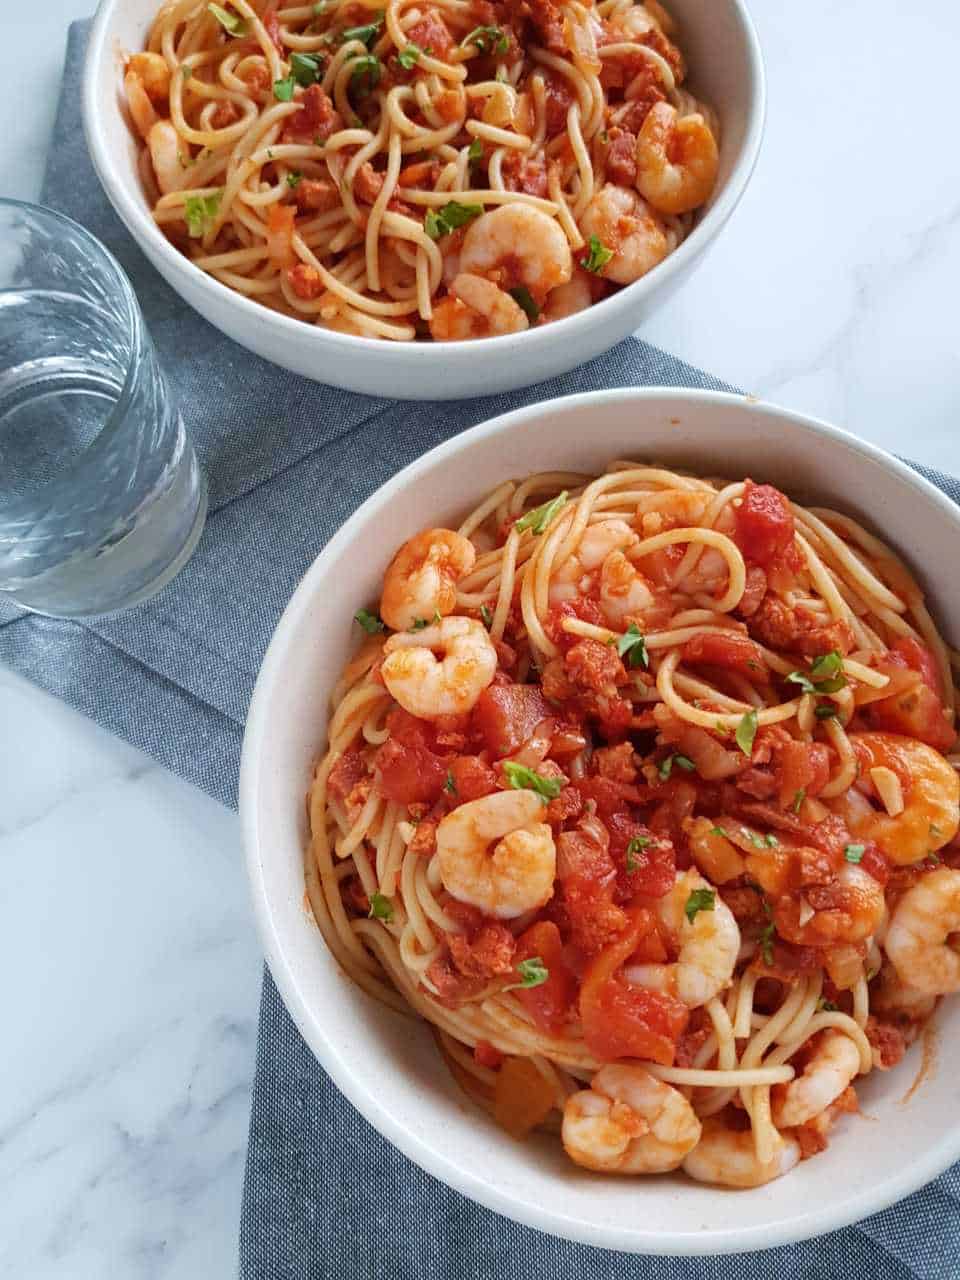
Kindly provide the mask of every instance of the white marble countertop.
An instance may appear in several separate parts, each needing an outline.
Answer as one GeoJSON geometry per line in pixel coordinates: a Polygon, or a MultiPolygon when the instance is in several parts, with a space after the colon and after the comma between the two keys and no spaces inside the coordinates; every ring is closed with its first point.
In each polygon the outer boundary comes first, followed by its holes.
{"type": "MultiPolygon", "coordinates": [[[[11,673],[0,670],[0,858],[6,887],[0,907],[0,955],[6,975],[0,1073],[0,1274],[29,1280],[158,1279],[233,1276],[261,962],[246,898],[236,817],[11,673]]],[[[960,10],[943,0],[905,10],[898,0],[810,0],[803,5],[755,4],[769,77],[769,126],[758,170],[741,207],[697,276],[644,331],[645,337],[755,393],[836,422],[875,442],[949,470],[960,470],[956,293],[960,272],[960,156],[950,134],[960,53],[960,10]]],[[[4,15],[0,75],[0,195],[36,197],[49,141],[68,21],[85,15],[93,0],[45,0],[4,15]]]]}

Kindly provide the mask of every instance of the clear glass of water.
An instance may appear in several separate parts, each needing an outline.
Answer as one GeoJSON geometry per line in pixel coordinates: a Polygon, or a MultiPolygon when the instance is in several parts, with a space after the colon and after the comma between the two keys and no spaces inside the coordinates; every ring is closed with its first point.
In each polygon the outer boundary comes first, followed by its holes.
{"type": "Polygon", "coordinates": [[[27,610],[59,617],[80,617],[117,611],[151,597],[179,571],[194,549],[206,516],[206,485],[177,408],[172,401],[131,285],[112,255],[79,225],[51,210],[0,199],[0,591],[27,610]]]}

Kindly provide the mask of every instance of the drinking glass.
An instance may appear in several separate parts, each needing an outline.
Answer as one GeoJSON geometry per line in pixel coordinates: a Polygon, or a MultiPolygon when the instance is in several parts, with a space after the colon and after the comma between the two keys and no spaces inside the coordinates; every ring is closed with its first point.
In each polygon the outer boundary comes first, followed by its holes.
{"type": "Polygon", "coordinates": [[[28,610],[63,618],[110,613],[145,600],[161,589],[189,558],[203,529],[207,486],[160,368],[130,283],[112,255],[78,224],[49,209],[0,199],[0,592],[28,610]]]}

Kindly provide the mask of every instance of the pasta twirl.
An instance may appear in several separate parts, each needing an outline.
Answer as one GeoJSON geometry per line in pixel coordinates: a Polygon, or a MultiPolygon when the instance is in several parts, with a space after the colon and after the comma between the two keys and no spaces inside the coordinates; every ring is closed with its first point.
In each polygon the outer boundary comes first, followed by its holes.
{"type": "Polygon", "coordinates": [[[368,991],[429,1021],[457,1082],[515,1134],[544,1123],[580,1166],[635,1175],[681,1168],[693,1179],[756,1187],[823,1149],[838,1118],[857,1108],[856,1079],[897,1063],[942,994],[960,990],[960,959],[950,943],[960,924],[960,783],[948,753],[956,737],[947,652],[905,567],[847,515],[799,507],[770,485],[678,474],[654,465],[618,461],[599,477],[557,472],[503,482],[452,530],[426,529],[401,547],[386,574],[379,609],[356,615],[367,636],[334,692],[328,747],[311,786],[306,881],[317,922],[340,964],[368,991]]]}
{"type": "Polygon", "coordinates": [[[672,22],[659,3],[501,0],[388,0],[384,7],[361,0],[332,0],[278,7],[277,0],[169,0],[157,13],[145,50],[128,58],[124,84],[132,120],[143,141],[141,171],[158,225],[195,264],[232,289],[278,312],[345,333],[396,340],[451,340],[511,333],[572,314],[649,271],[681,242],[717,179],[717,123],[712,112],[681,87],[686,71],[672,22]]]}

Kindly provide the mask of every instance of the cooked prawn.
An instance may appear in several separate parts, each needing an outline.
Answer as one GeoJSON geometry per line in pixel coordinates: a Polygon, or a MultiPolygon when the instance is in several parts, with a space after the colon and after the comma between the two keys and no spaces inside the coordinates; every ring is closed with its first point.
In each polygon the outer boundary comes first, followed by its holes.
{"type": "Polygon", "coordinates": [[[461,272],[486,277],[506,289],[524,285],[538,304],[542,305],[550,290],[570,280],[573,268],[572,256],[567,239],[559,223],[541,210],[522,204],[504,204],[478,217],[467,228],[461,253],[461,272]]]}
{"type": "Polygon", "coordinates": [[[860,1052],[850,1037],[838,1031],[826,1030],[819,1040],[801,1075],[785,1085],[775,1085],[771,1092],[772,1118],[778,1128],[790,1128],[803,1125],[824,1111],[843,1094],[860,1069],[860,1052]]]}
{"type": "Polygon", "coordinates": [[[630,982],[672,994],[692,1008],[705,1004],[730,984],[740,948],[740,932],[732,912],[695,868],[677,873],[674,887],[655,904],[660,919],[676,940],[678,951],[677,961],[669,964],[649,963],[628,966],[623,972],[630,982]],[[700,905],[691,918],[687,910],[693,894],[701,895],[700,905]]]}
{"type": "Polygon", "coordinates": [[[137,77],[145,91],[154,102],[162,103],[169,97],[171,77],[171,72],[168,64],[162,55],[151,52],[138,52],[131,56],[127,64],[127,74],[132,74],[137,77]]]}
{"type": "Polygon", "coordinates": [[[414,633],[399,633],[389,638],[384,646],[385,658],[380,672],[388,691],[405,710],[420,718],[430,720],[445,716],[466,714],[473,708],[483,690],[492,682],[497,666],[496,650],[482,622],[462,617],[447,617],[437,624],[414,633]],[[439,661],[435,654],[435,650],[443,655],[439,661]]]}
{"type": "Polygon", "coordinates": [[[655,1078],[640,1066],[610,1065],[601,1068],[593,1078],[590,1088],[581,1090],[569,1097],[564,1107],[561,1135],[565,1150],[575,1163],[594,1171],[627,1174],[659,1173],[677,1168],[700,1139],[701,1125],[689,1101],[675,1088],[655,1078]]]}
{"type": "Polygon", "coordinates": [[[449,529],[431,528],[420,532],[404,543],[396,553],[385,574],[380,607],[381,618],[392,630],[406,630],[418,623],[435,621],[437,615],[446,616],[452,612],[456,603],[456,582],[473,568],[476,556],[475,550],[470,540],[449,529]]]}
{"type": "Polygon", "coordinates": [[[665,102],[654,103],[642,124],[636,146],[637,175],[636,186],[643,197],[660,213],[676,215],[694,210],[705,202],[713,190],[719,166],[719,152],[714,136],[702,115],[698,113],[679,118],[675,107],[665,102]]]}
{"type": "Polygon", "coordinates": [[[150,127],[147,139],[148,147],[158,187],[164,195],[175,190],[180,186],[183,170],[179,138],[176,130],[170,120],[158,120],[150,127]]]}
{"type": "Polygon", "coordinates": [[[726,1128],[720,1117],[710,1117],[703,1121],[701,1140],[684,1160],[682,1167],[684,1172],[697,1181],[732,1187],[747,1188],[760,1186],[788,1173],[800,1160],[800,1146],[792,1136],[779,1135],[771,1158],[766,1162],[758,1161],[753,1133],[749,1130],[737,1131],[726,1128]]]}
{"type": "Polygon", "coordinates": [[[960,781],[955,770],[938,751],[916,740],[883,732],[851,733],[850,740],[860,756],[866,756],[869,768],[884,767],[906,782],[902,787],[905,808],[895,818],[874,809],[861,791],[853,787],[829,805],[843,816],[850,830],[859,838],[875,840],[887,856],[898,865],[908,865],[919,861],[951,842],[960,827],[960,781]]]}
{"type": "Polygon", "coordinates": [[[529,327],[528,315],[511,296],[488,279],[462,271],[454,278],[447,296],[434,306],[430,324],[431,335],[436,340],[467,340],[521,332],[529,327]]]}
{"type": "Polygon", "coordinates": [[[453,897],[495,917],[509,919],[544,905],[552,897],[556,868],[556,851],[550,826],[540,820],[544,811],[542,800],[531,790],[500,791],[460,805],[442,819],[436,831],[438,865],[442,884],[453,897]]]}
{"type": "Polygon", "coordinates": [[[946,994],[960,990],[960,954],[951,943],[951,935],[960,930],[960,870],[942,867],[925,875],[904,894],[894,911],[882,945],[902,982],[917,992],[927,995],[946,994]]]}
{"type": "Polygon", "coordinates": [[[888,961],[883,964],[875,982],[871,984],[870,997],[870,1009],[880,1017],[889,1017],[913,1023],[924,1021],[933,1013],[936,1005],[936,996],[919,991],[902,981],[893,965],[888,961]]]}
{"type": "Polygon", "coordinates": [[[591,285],[586,272],[578,269],[567,282],[559,285],[550,292],[541,316],[545,322],[555,321],[578,313],[589,308],[593,301],[591,285]]]}
{"type": "Polygon", "coordinates": [[[588,594],[592,585],[591,575],[601,568],[608,556],[614,552],[630,548],[639,542],[638,535],[623,520],[611,519],[586,527],[574,554],[563,561],[551,578],[549,588],[549,600],[552,605],[572,600],[583,594],[588,594]]]}
{"type": "Polygon", "coordinates": [[[159,118],[141,77],[134,70],[127,70],[124,79],[124,88],[131,118],[137,130],[144,139],[148,139],[151,130],[159,118]]]}
{"type": "MultiPolygon", "coordinates": [[[[881,923],[884,915],[885,903],[883,888],[876,879],[860,866],[844,863],[835,881],[828,885],[810,887],[804,890],[783,894],[777,902],[774,913],[777,931],[792,944],[803,946],[836,946],[862,942],[872,936],[881,923]]],[[[764,876],[762,867],[755,875],[762,885],[764,876]]],[[[748,857],[748,868],[753,868],[758,860],[748,857]]]]}
{"type": "Polygon", "coordinates": [[[613,251],[613,256],[599,274],[619,284],[629,284],[642,277],[665,258],[671,246],[666,231],[660,220],[642,197],[615,184],[607,183],[591,198],[580,220],[580,228],[585,237],[596,236],[606,248],[613,251]]]}

